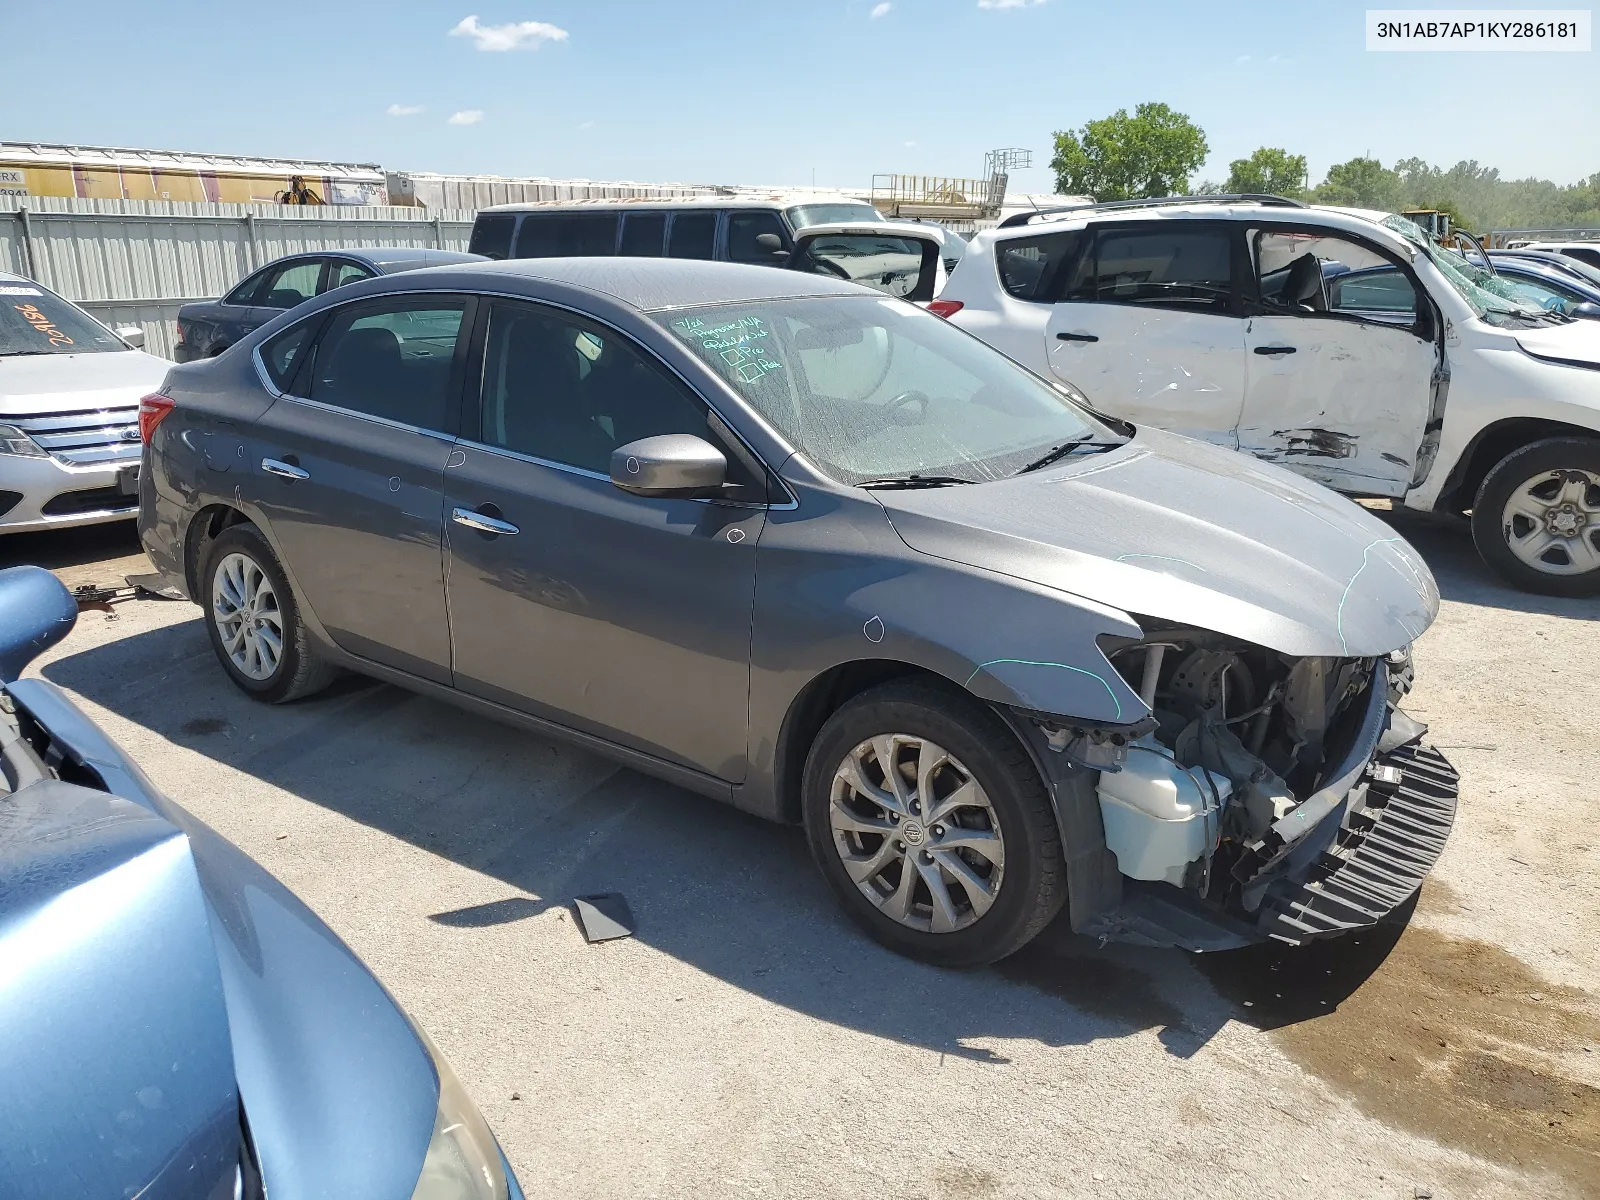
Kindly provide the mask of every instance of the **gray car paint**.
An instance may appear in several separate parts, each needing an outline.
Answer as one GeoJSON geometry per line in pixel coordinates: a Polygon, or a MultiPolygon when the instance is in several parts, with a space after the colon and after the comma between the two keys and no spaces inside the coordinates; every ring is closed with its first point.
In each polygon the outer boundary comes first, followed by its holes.
{"type": "MultiPolygon", "coordinates": [[[[340,649],[314,603],[301,606],[313,635],[330,659],[526,726],[568,736],[630,764],[774,819],[793,818],[797,713],[837,667],[888,662],[922,667],[999,706],[1132,725],[1146,710],[1104,658],[1099,637],[1138,638],[1134,612],[1197,623],[1210,619],[1247,640],[1306,653],[1375,654],[1405,646],[1432,618],[1438,596],[1425,566],[1358,509],[1269,465],[1208,454],[1184,440],[1142,433],[1134,446],[1021,481],[888,496],[843,486],[821,474],[669,333],[654,314],[674,307],[810,295],[873,295],[843,282],[754,266],[606,258],[517,260],[367,281],[318,299],[251,336],[246,351],[286,324],[346,300],[391,292],[450,291],[515,296],[574,309],[625,333],[707,399],[741,440],[780,477],[793,502],[773,505],[753,545],[757,579],[751,616],[734,628],[748,638],[748,717],[731,735],[747,744],[743,763],[708,732],[640,709],[678,703],[685,687],[737,694],[741,666],[728,660],[738,639],[711,637],[708,622],[730,620],[727,608],[708,608],[702,590],[644,586],[676,570],[688,538],[661,539],[651,557],[602,570],[578,548],[560,563],[461,561],[482,577],[529,573],[507,591],[545,589],[547,612],[560,612],[574,589],[601,615],[627,611],[623,635],[587,640],[570,657],[530,660],[584,674],[601,669],[589,655],[621,654],[602,668],[628,678],[616,708],[574,712],[570,694],[530,673],[516,698],[484,687],[478,695],[340,649]],[[1296,564],[1311,597],[1273,579],[1296,564]],[[1136,494],[1147,483],[1165,490],[1157,499],[1136,494]]],[[[278,549],[298,598],[308,597],[300,576],[338,544],[313,536],[289,556],[269,514],[237,480],[207,469],[190,444],[210,423],[218,391],[240,393],[243,412],[260,411],[263,389],[243,354],[175,369],[166,382],[179,407],[157,430],[142,479],[141,534],[157,568],[196,587],[189,537],[197,514],[216,504],[238,509],[278,549]]],[[[420,631],[396,627],[389,645],[406,646],[420,631]]],[[[648,506],[651,502],[617,492],[608,504],[648,506]]],[[[309,532],[338,519],[306,513],[309,532]]]]}

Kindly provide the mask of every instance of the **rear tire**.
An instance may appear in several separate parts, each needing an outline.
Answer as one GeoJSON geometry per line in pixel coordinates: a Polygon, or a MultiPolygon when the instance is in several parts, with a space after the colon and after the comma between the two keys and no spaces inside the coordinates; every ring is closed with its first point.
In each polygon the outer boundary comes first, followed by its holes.
{"type": "Polygon", "coordinates": [[[203,608],[208,636],[221,664],[234,683],[248,695],[268,703],[282,703],[308,696],[327,687],[339,671],[319,656],[312,645],[290,585],[269,545],[255,526],[245,523],[228,527],[207,547],[199,578],[199,600],[203,608]]]}
{"type": "Polygon", "coordinates": [[[994,713],[957,690],[921,681],[888,683],[850,700],[826,722],[810,749],[804,773],[802,803],[808,842],[828,885],[849,915],[876,940],[907,956],[945,967],[989,964],[1019,950],[1056,916],[1066,897],[1066,881],[1060,833],[1047,789],[1022,744],[994,713]],[[898,776],[892,780],[882,766],[887,757],[898,776]]]}
{"type": "Polygon", "coordinates": [[[1581,597],[1600,594],[1600,438],[1564,437],[1537,441],[1509,454],[1491,469],[1478,490],[1472,512],[1473,539],[1484,562],[1520,590],[1558,596],[1581,597]]]}

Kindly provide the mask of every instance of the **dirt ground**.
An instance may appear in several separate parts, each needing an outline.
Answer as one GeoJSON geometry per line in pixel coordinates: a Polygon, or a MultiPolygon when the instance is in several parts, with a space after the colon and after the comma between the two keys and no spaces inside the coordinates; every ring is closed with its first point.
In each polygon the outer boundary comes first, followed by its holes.
{"type": "MultiPolygon", "coordinates": [[[[796,835],[578,753],[377,684],[350,679],[312,702],[270,710],[242,698],[217,668],[192,605],[138,600],[90,614],[37,671],[71,691],[166,791],[274,870],[357,950],[456,1063],[531,1195],[987,1197],[1079,1196],[1402,1197],[1600,1196],[1600,602],[1530,598],[1488,577],[1461,526],[1401,515],[1390,518],[1430,561],[1444,597],[1439,619],[1416,645],[1417,684],[1407,707],[1462,773],[1457,829],[1407,922],[1303,949],[1268,948],[1204,957],[1085,943],[1059,925],[995,971],[945,972],[905,962],[860,939],[833,909],[796,835]],[[636,938],[590,947],[574,931],[565,904],[574,893],[624,891],[639,923],[636,938]]],[[[7,539],[3,562],[42,561],[70,583],[113,583],[146,565],[128,528],[7,539]]]]}

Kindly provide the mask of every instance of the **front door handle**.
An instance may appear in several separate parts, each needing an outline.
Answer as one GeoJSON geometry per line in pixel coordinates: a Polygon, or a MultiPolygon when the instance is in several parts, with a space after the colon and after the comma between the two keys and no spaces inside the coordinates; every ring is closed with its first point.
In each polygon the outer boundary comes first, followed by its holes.
{"type": "Polygon", "coordinates": [[[263,458],[261,462],[261,468],[264,472],[284,478],[294,480],[305,480],[310,478],[309,473],[296,465],[270,458],[263,458]]]}
{"type": "Polygon", "coordinates": [[[1059,332],[1055,335],[1057,340],[1088,343],[1098,342],[1098,335],[1078,332],[1059,332]]]}
{"type": "Polygon", "coordinates": [[[501,535],[516,535],[519,531],[518,527],[504,520],[476,511],[456,506],[452,513],[452,520],[456,523],[483,533],[501,535]]]}
{"type": "Polygon", "coordinates": [[[1296,352],[1296,347],[1288,346],[1258,346],[1253,349],[1255,354],[1271,356],[1286,354],[1292,354],[1296,352]]]}

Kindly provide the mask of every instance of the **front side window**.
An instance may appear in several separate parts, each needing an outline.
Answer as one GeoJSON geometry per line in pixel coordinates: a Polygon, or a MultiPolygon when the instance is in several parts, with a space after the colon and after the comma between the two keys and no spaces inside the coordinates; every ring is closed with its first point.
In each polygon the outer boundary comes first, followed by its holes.
{"type": "Polygon", "coordinates": [[[732,212],[728,217],[727,238],[727,253],[729,261],[765,265],[781,265],[785,260],[789,242],[787,231],[777,213],[769,211],[732,212]]]}
{"type": "Polygon", "coordinates": [[[1324,229],[1309,227],[1288,230],[1250,230],[1248,240],[1257,274],[1258,299],[1263,313],[1307,316],[1327,313],[1390,324],[1411,324],[1417,317],[1417,295],[1408,277],[1391,260],[1366,245],[1324,229]]]}
{"type": "Polygon", "coordinates": [[[669,230],[668,256],[676,258],[699,259],[710,259],[714,257],[714,248],[717,214],[711,211],[673,213],[669,230]]]}
{"type": "Polygon", "coordinates": [[[269,277],[255,303],[265,307],[280,309],[292,308],[316,295],[324,261],[320,259],[296,260],[282,265],[269,277]]]}
{"type": "Polygon", "coordinates": [[[247,306],[254,304],[262,285],[268,276],[273,273],[273,268],[267,268],[250,276],[238,285],[223,298],[222,303],[230,305],[247,306]]]}
{"type": "Polygon", "coordinates": [[[539,459],[606,475],[614,448],[644,437],[677,432],[708,437],[707,409],[682,386],[614,332],[535,305],[499,301],[492,307],[484,353],[479,441],[539,459]]]}
{"type": "Polygon", "coordinates": [[[837,296],[741,303],[667,312],[656,318],[821,470],[847,485],[923,474],[977,482],[1013,474],[1051,449],[1073,443],[1113,445],[1122,439],[1052,386],[941,319],[903,301],[866,296],[837,296]]]}
{"type": "Polygon", "coordinates": [[[351,261],[336,261],[331,264],[326,290],[331,290],[372,277],[373,273],[365,267],[351,261]]]}
{"type": "Polygon", "coordinates": [[[1001,241],[996,244],[996,261],[1001,283],[1007,293],[1017,299],[1049,303],[1055,300],[1064,280],[1066,268],[1070,266],[1083,240],[1083,231],[1067,231],[1001,241]]]}
{"type": "Polygon", "coordinates": [[[72,304],[37,284],[21,281],[0,281],[0,358],[40,355],[114,351],[125,351],[129,348],[108,329],[72,304]]]}
{"type": "Polygon", "coordinates": [[[1226,227],[1163,222],[1158,226],[1100,230],[1091,251],[1082,255],[1067,298],[1165,308],[1228,312],[1234,307],[1230,238],[1226,227]]]}
{"type": "Polygon", "coordinates": [[[444,432],[455,424],[448,414],[452,364],[466,309],[466,300],[427,297],[354,304],[336,312],[316,348],[309,399],[415,427],[444,432]]]}

